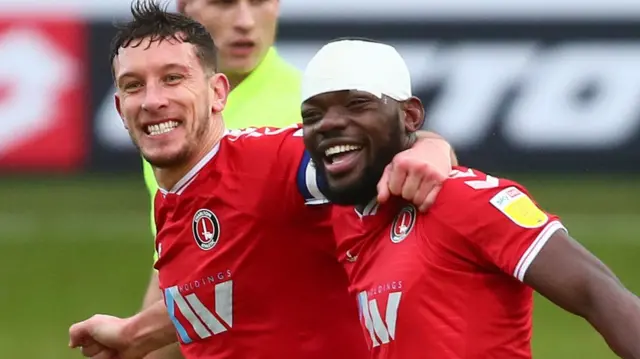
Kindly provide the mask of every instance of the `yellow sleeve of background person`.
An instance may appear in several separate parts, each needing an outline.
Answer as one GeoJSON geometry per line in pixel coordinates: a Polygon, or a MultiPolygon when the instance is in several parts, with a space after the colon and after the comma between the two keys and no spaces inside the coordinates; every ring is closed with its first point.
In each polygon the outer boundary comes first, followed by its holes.
{"type": "MultiPolygon", "coordinates": [[[[269,126],[278,127],[283,127],[300,122],[300,89],[301,75],[299,71],[279,56],[273,47],[267,54],[259,66],[229,94],[226,107],[223,112],[225,123],[228,129],[269,126]]],[[[158,188],[152,169],[149,163],[143,160],[143,169],[145,182],[151,198],[151,229],[154,237],[156,232],[154,223],[153,200],[158,188]]],[[[154,261],[158,258],[154,249],[154,261]]]]}

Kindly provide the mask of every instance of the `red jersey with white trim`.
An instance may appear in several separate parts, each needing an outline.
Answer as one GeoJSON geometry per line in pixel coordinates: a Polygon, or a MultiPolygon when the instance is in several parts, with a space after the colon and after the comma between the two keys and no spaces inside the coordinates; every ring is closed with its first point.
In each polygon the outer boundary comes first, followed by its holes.
{"type": "Polygon", "coordinates": [[[380,206],[373,203],[358,212],[346,207],[334,207],[334,231],[337,237],[339,256],[350,278],[352,294],[358,297],[361,322],[374,359],[433,358],[462,359],[531,359],[532,290],[522,282],[527,269],[546,242],[555,231],[564,228],[557,217],[540,210],[521,185],[509,180],[496,178],[472,169],[457,167],[444,185],[435,203],[426,214],[418,213],[415,207],[397,199],[380,206]]]}
{"type": "Polygon", "coordinates": [[[318,190],[315,169],[304,149],[300,131],[297,127],[278,130],[269,128],[230,133],[171,191],[159,191],[155,200],[155,217],[158,230],[156,244],[159,258],[155,265],[168,310],[175,326],[185,358],[190,359],[250,358],[255,359],[365,358],[368,353],[358,320],[356,303],[348,293],[348,280],[343,268],[335,257],[335,244],[330,225],[330,208],[318,190]]]}

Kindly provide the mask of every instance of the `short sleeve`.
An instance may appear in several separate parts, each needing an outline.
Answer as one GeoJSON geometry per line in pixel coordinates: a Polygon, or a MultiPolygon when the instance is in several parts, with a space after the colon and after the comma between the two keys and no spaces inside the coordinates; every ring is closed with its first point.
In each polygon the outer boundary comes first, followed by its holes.
{"type": "Polygon", "coordinates": [[[328,203],[321,191],[325,182],[317,171],[314,163],[305,149],[300,125],[293,125],[285,128],[273,128],[269,127],[237,131],[233,131],[227,136],[230,141],[242,141],[242,154],[236,157],[251,162],[244,166],[245,172],[249,169],[257,174],[263,172],[263,181],[272,187],[264,189],[263,193],[273,193],[283,205],[287,204],[297,210],[304,206],[322,205],[328,203]]]}
{"type": "Polygon", "coordinates": [[[316,167],[309,154],[305,149],[304,151],[297,170],[296,181],[297,189],[304,199],[304,203],[307,205],[319,205],[328,203],[328,201],[323,194],[323,189],[326,185],[326,181],[316,169],[316,167]]]}
{"type": "MultiPolygon", "coordinates": [[[[226,141],[236,142],[237,146],[227,146],[226,150],[236,151],[230,157],[229,168],[233,172],[228,174],[234,190],[242,194],[242,198],[247,205],[244,210],[272,223],[278,223],[283,226],[301,226],[318,235],[326,233],[326,240],[308,241],[309,244],[318,250],[333,254],[335,249],[331,228],[331,209],[322,193],[323,182],[304,146],[301,127],[298,125],[280,129],[266,128],[245,130],[236,135],[228,135],[226,141]]],[[[221,154],[226,148],[221,147],[221,154]]]]}
{"type": "Polygon", "coordinates": [[[436,203],[431,211],[438,220],[463,237],[466,245],[470,246],[501,270],[522,281],[529,267],[551,236],[558,230],[566,230],[558,217],[542,210],[530,196],[524,187],[512,181],[501,179],[468,169],[464,171],[457,170],[452,177],[446,181],[436,203]]]}

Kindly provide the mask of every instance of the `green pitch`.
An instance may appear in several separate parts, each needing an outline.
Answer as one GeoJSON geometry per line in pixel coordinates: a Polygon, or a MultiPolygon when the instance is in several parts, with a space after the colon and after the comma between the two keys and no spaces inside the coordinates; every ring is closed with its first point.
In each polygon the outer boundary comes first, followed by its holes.
{"type": "MultiPolygon", "coordinates": [[[[0,329],[0,359],[57,359],[80,358],[79,354],[67,349],[67,329],[70,324],[96,313],[107,313],[123,316],[131,315],[138,309],[150,270],[152,251],[148,230],[147,198],[140,178],[105,178],[51,179],[0,179],[0,329]]],[[[543,207],[562,216],[571,233],[608,264],[631,290],[640,294],[640,211],[640,181],[636,178],[603,179],[580,176],[561,178],[541,178],[514,176],[528,187],[543,207]]],[[[583,321],[559,310],[542,298],[536,298],[534,341],[535,357],[547,359],[565,358],[600,359],[614,358],[598,335],[583,321]]]]}

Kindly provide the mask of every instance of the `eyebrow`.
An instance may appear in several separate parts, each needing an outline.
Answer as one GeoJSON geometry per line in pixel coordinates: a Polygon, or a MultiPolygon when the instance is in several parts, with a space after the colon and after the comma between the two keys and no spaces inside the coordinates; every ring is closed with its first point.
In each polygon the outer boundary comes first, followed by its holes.
{"type": "Polygon", "coordinates": [[[366,91],[353,90],[349,90],[349,93],[347,94],[347,98],[355,98],[353,97],[362,98],[366,98],[372,100],[380,100],[380,98],[366,91]]]}
{"type": "MultiPolygon", "coordinates": [[[[175,63],[170,63],[164,65],[160,67],[160,71],[164,72],[165,71],[173,70],[177,70],[181,72],[188,72],[189,68],[186,66],[181,64],[175,63]]],[[[123,73],[118,76],[117,83],[120,84],[122,80],[128,77],[136,77],[136,73],[133,71],[129,71],[123,73]]]]}

